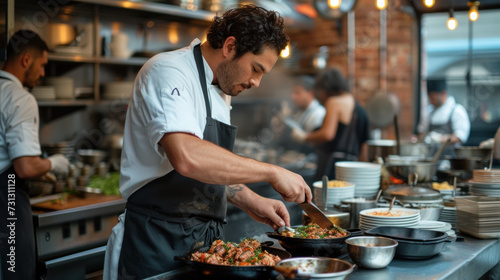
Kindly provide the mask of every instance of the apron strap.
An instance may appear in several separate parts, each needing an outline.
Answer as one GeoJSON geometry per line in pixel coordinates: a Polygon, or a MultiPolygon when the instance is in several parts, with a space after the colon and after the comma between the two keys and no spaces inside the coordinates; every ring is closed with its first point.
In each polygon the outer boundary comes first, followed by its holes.
{"type": "Polygon", "coordinates": [[[194,55],[198,71],[200,81],[205,101],[206,109],[207,113],[207,117],[211,117],[212,116],[211,111],[210,101],[208,96],[208,92],[206,78],[205,69],[204,71],[203,57],[202,57],[200,44],[199,44],[194,47],[194,55]]]}

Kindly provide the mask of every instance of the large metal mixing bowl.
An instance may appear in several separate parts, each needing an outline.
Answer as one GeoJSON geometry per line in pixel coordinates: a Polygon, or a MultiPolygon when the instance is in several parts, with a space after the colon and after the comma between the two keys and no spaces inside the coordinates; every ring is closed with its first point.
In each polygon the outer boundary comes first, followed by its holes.
{"type": "Polygon", "coordinates": [[[353,261],[355,263],[361,267],[373,269],[378,269],[386,267],[393,259],[398,245],[398,242],[392,239],[383,237],[376,237],[361,236],[357,237],[353,237],[346,240],[349,255],[353,261]]]}
{"type": "MultiPolygon", "coordinates": [[[[438,162],[425,162],[417,161],[415,162],[403,163],[391,164],[393,163],[386,164],[386,168],[391,175],[399,179],[403,180],[407,182],[410,175],[415,173],[417,176],[416,182],[430,182],[433,178],[436,173],[438,162]]],[[[408,183],[413,183],[412,181],[408,183]]]]}

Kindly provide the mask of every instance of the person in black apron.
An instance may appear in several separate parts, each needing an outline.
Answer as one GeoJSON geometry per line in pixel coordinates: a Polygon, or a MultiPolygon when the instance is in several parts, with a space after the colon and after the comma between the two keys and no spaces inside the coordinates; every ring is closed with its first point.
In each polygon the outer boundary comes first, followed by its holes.
{"type": "Polygon", "coordinates": [[[8,280],[12,279],[29,280],[36,278],[36,250],[31,207],[29,199],[29,189],[25,179],[39,177],[50,171],[61,173],[67,172],[69,162],[61,155],[55,155],[46,160],[39,157],[41,153],[38,137],[38,114],[36,101],[23,87],[33,88],[39,81],[40,77],[44,76],[44,67],[47,62],[47,54],[48,48],[44,41],[34,32],[27,30],[20,30],[13,35],[7,47],[7,59],[0,73],[0,138],[0,152],[2,156],[0,160],[0,226],[0,279],[8,280]]]}
{"type": "MultiPolygon", "coordinates": [[[[126,207],[125,227],[118,271],[119,278],[136,277],[140,279],[170,270],[180,266],[179,262],[174,261],[173,256],[178,256],[186,254],[186,248],[190,248],[194,245],[209,246],[213,240],[222,238],[222,225],[225,219],[227,202],[224,186],[208,184],[183,176],[174,170],[164,176],[150,182],[129,197],[126,207]]],[[[205,101],[207,114],[204,132],[204,139],[224,148],[232,151],[236,135],[237,128],[218,121],[212,118],[200,46],[199,44],[193,49],[205,101]]]]}
{"type": "Polygon", "coordinates": [[[317,76],[315,83],[314,89],[318,99],[325,107],[327,111],[323,124],[321,128],[309,134],[302,134],[292,131],[292,138],[297,141],[307,141],[315,144],[315,151],[318,157],[317,164],[317,169],[312,181],[320,181],[325,174],[331,179],[335,179],[335,163],[339,161],[357,161],[363,150],[363,146],[369,138],[369,125],[367,115],[365,111],[349,92],[347,81],[337,69],[329,69],[317,76]],[[327,119],[330,116],[338,115],[341,109],[347,108],[352,105],[352,111],[350,120],[348,124],[343,123],[339,118],[337,121],[337,126],[332,139],[329,135],[330,125],[334,122],[327,119]],[[336,98],[330,103],[330,109],[327,103],[330,98],[336,98]]]}

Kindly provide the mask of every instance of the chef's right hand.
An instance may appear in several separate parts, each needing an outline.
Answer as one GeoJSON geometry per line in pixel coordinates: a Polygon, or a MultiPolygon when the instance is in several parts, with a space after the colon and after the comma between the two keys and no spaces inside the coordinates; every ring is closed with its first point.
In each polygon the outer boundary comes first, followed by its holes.
{"type": "Polygon", "coordinates": [[[64,155],[60,154],[56,154],[51,156],[47,159],[51,162],[51,167],[50,171],[58,175],[61,174],[67,174],[69,170],[69,166],[70,164],[68,160],[64,155]]]}
{"type": "Polygon", "coordinates": [[[292,172],[280,167],[275,166],[276,169],[275,174],[275,179],[269,182],[274,189],[282,196],[285,201],[298,203],[311,202],[312,198],[312,193],[310,188],[304,180],[303,177],[298,174],[292,172]]]}

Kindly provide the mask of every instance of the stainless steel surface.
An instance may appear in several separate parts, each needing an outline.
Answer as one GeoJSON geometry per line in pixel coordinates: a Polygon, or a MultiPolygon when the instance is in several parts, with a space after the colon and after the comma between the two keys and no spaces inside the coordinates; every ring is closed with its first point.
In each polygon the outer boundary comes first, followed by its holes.
{"type": "MultiPolygon", "coordinates": [[[[324,213],[332,223],[342,228],[350,228],[350,217],[351,217],[350,213],[337,211],[333,210],[329,210],[324,212],[324,213]]],[[[307,225],[314,221],[310,218],[304,211],[302,214],[302,225],[307,225]]]]}
{"type": "Polygon", "coordinates": [[[327,216],[315,205],[312,202],[310,203],[305,202],[298,205],[308,214],[308,215],[311,219],[321,227],[324,228],[328,228],[333,227],[333,224],[327,216]]]}
{"type": "MultiPolygon", "coordinates": [[[[368,157],[370,162],[377,160],[378,156],[385,160],[389,155],[397,155],[397,141],[393,140],[381,139],[379,140],[371,140],[367,141],[368,149],[368,157]]],[[[423,143],[417,143],[401,142],[399,150],[399,155],[404,156],[419,156],[425,158],[430,156],[431,149],[431,145],[423,143]]]]}
{"type": "Polygon", "coordinates": [[[324,210],[328,210],[328,178],[327,176],[323,176],[322,179],[322,190],[323,200],[324,210]]]}
{"type": "Polygon", "coordinates": [[[364,268],[377,269],[384,268],[392,261],[396,251],[396,247],[398,246],[398,242],[392,239],[381,237],[360,236],[358,237],[353,237],[346,240],[348,252],[351,259],[359,266],[364,268]]]}
{"type": "Polygon", "coordinates": [[[426,205],[426,204],[417,205],[409,204],[412,206],[408,207],[414,209],[419,209],[420,211],[420,216],[421,220],[433,221],[437,221],[444,207],[444,205],[436,204],[430,204],[426,205]]]}
{"type": "Polygon", "coordinates": [[[353,271],[353,265],[345,261],[337,259],[320,257],[307,257],[305,258],[290,258],[282,261],[277,264],[277,266],[282,267],[298,267],[298,272],[297,276],[302,277],[306,277],[309,279],[329,279],[342,280],[353,271]]]}
{"type": "Polygon", "coordinates": [[[451,170],[469,171],[473,172],[472,171],[476,169],[480,169],[489,168],[491,162],[490,158],[472,157],[446,157],[448,158],[444,158],[449,161],[451,170]]]}
{"type": "Polygon", "coordinates": [[[109,237],[112,229],[117,222],[117,218],[119,214],[123,213],[126,201],[123,199],[116,200],[79,207],[33,215],[38,256],[39,260],[45,260],[61,256],[97,246],[104,245],[109,237]]]}

